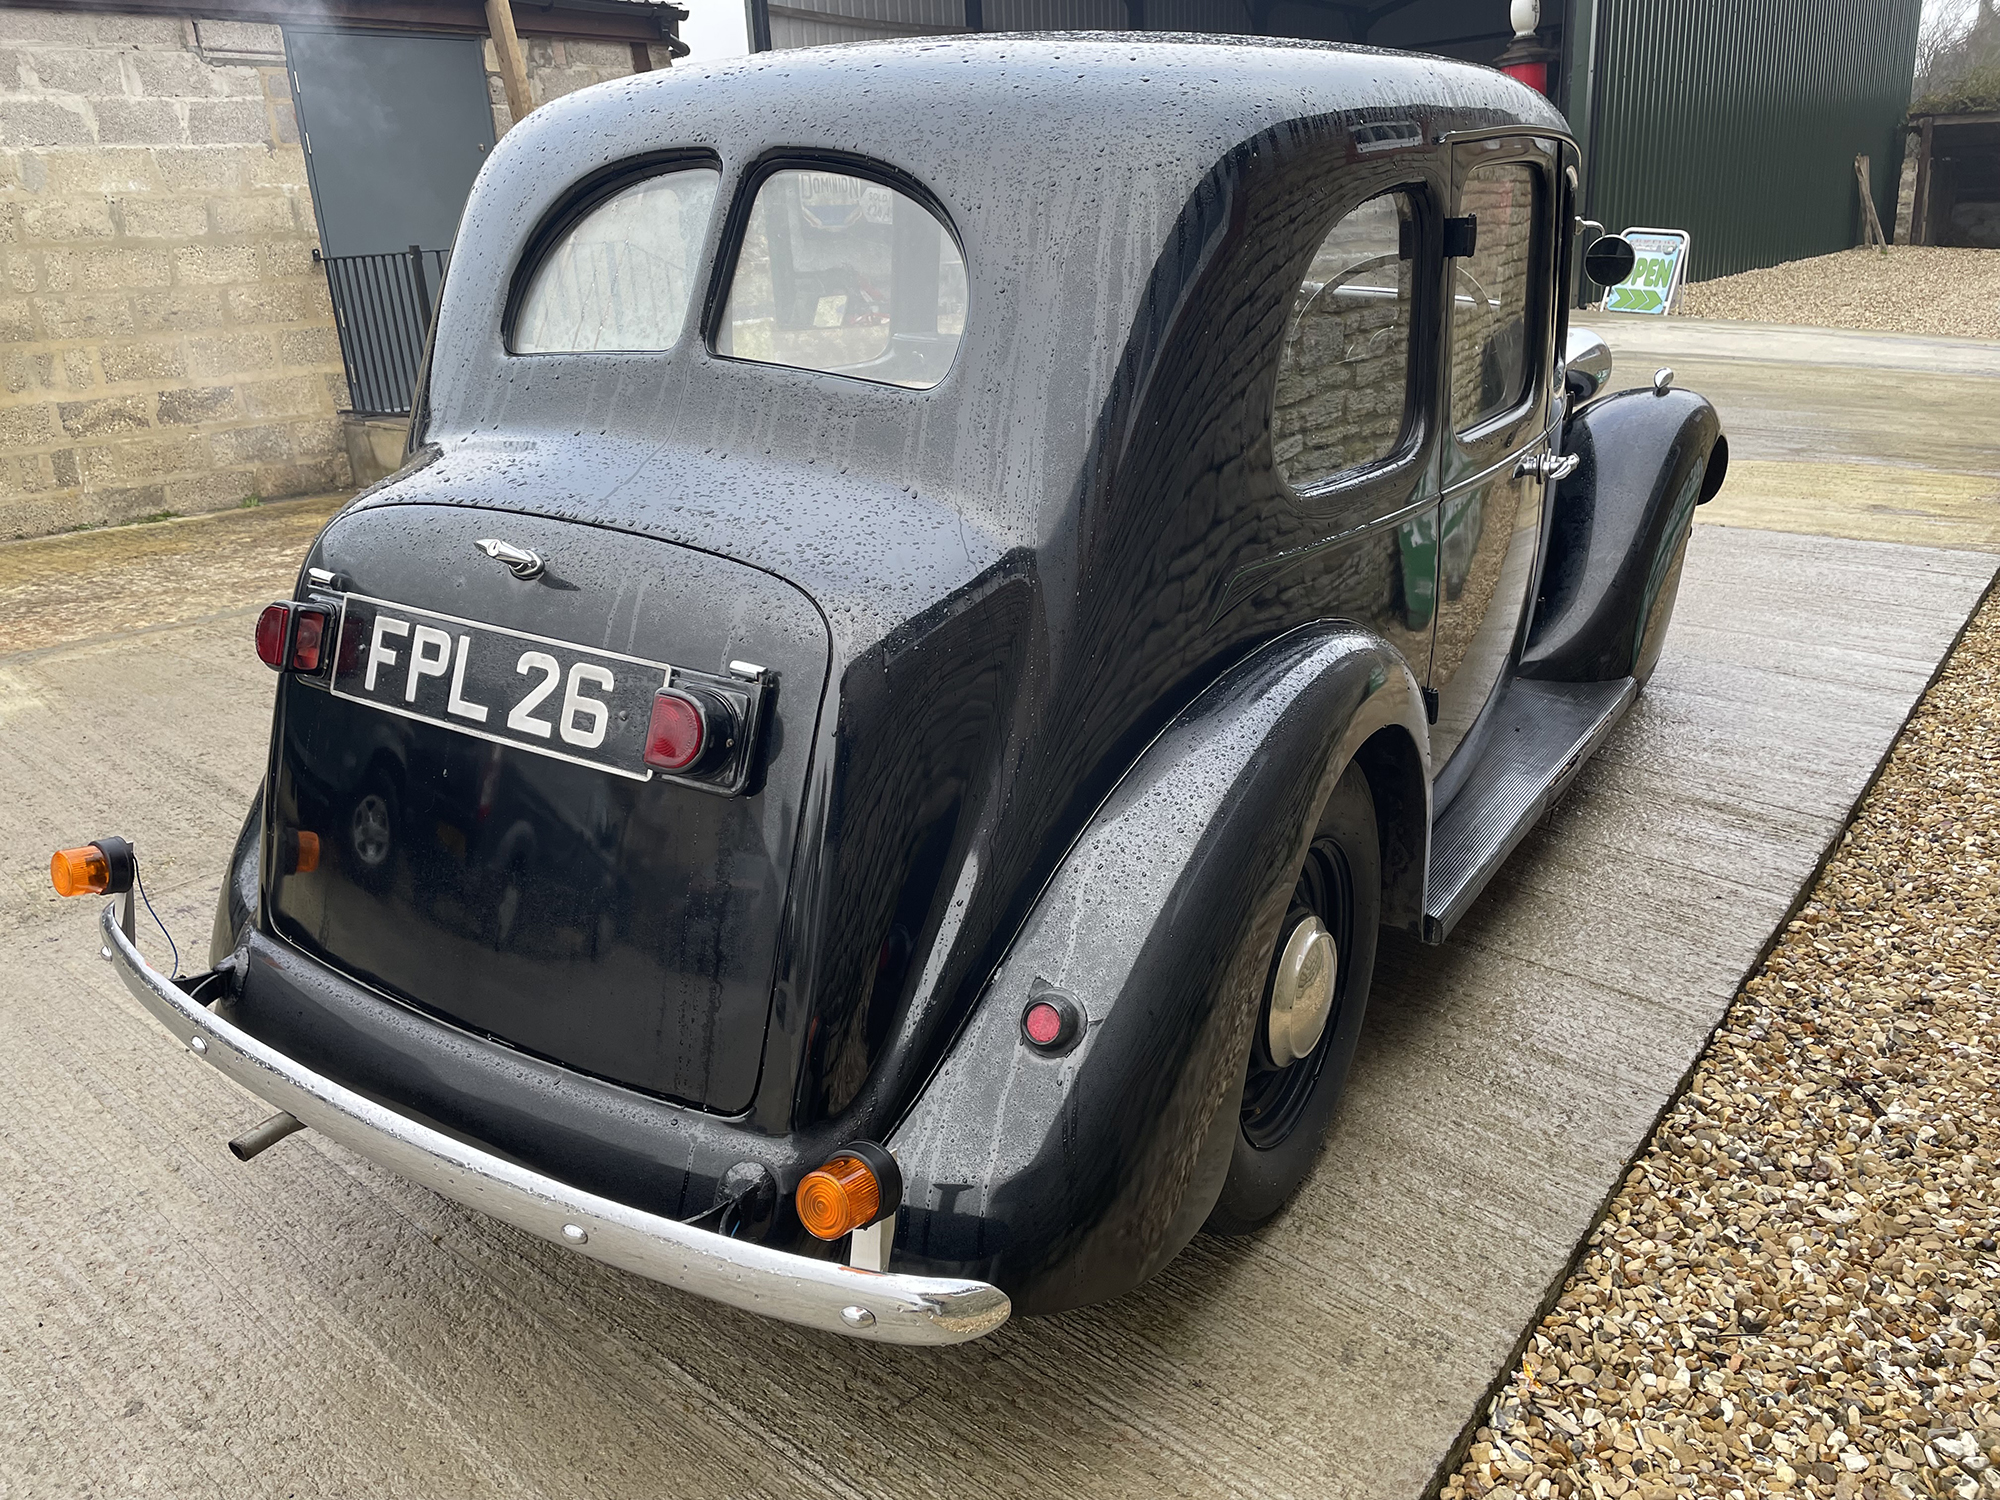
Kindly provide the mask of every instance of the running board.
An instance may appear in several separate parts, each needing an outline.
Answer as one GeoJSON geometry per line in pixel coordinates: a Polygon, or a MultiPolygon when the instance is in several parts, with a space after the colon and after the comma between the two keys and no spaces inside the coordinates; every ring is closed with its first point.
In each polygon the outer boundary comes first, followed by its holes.
{"type": "Polygon", "coordinates": [[[1628,678],[1611,681],[1566,683],[1514,680],[1506,686],[1492,733],[1473,772],[1438,819],[1432,840],[1423,934],[1426,943],[1442,943],[1517,844],[1531,830],[1613,728],[1639,692],[1637,680],[1628,678]]]}

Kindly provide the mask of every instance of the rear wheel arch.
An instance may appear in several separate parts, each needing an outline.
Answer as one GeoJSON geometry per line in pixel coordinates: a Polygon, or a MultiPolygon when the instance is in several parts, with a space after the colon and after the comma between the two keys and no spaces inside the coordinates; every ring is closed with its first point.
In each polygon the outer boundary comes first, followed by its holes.
{"type": "MultiPolygon", "coordinates": [[[[1022,1312],[1050,1312],[1118,1295],[1175,1255],[1208,1216],[1228,1170],[1251,1041],[1274,944],[1327,802],[1363,751],[1398,814],[1397,850],[1420,841],[1428,816],[1423,699],[1406,662],[1387,641],[1353,625],[1327,621],[1283,637],[1232,669],[1154,741],[1086,828],[1042,893],[948,1056],[891,1136],[909,1189],[896,1251],[900,1266],[974,1273],[1003,1285],[1022,1312]],[[1085,1017],[1079,1040],[1062,1054],[1037,1058],[1020,1038],[1021,1008],[1037,987],[1069,994],[1085,1017]]],[[[1420,855],[1398,877],[1399,896],[1422,880],[1420,855]]]]}
{"type": "Polygon", "coordinates": [[[1373,799],[1380,846],[1381,924],[1420,934],[1422,924],[1431,817],[1429,775],[1424,754],[1406,726],[1395,724],[1378,729],[1354,751],[1353,761],[1365,775],[1373,799]]]}

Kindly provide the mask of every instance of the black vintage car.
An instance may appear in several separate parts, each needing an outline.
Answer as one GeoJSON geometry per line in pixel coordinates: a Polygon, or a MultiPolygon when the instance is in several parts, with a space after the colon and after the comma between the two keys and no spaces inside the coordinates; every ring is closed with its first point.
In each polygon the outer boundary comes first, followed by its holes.
{"type": "MultiPolygon", "coordinates": [[[[178,1038],[282,1112],[233,1144],[247,1158],[302,1122],[457,1200],[620,1267],[778,1318],[889,1341],[941,1343],[1127,1291],[1203,1229],[1242,1234],[1273,1216],[1309,1171],[1354,1050],[1383,925],[1439,942],[1633,699],[1660,654],[1695,507],[1721,484],[1726,452],[1711,406],[1661,380],[1602,398],[1603,347],[1566,363],[1578,159],[1561,118],[1538,96],[1485,68],[1359,49],[1211,39],[1086,35],[956,39],[795,52],[608,83],[542,107],[504,138],[471,195],[437,321],[405,466],[331,521],[257,641],[280,675],[268,776],[228,870],[206,974],[162,975],[133,946],[129,894],[104,916],[106,954],[178,1038]]],[[[58,884],[114,892],[130,883],[131,849],[106,839],[58,857],[58,884]]]]}

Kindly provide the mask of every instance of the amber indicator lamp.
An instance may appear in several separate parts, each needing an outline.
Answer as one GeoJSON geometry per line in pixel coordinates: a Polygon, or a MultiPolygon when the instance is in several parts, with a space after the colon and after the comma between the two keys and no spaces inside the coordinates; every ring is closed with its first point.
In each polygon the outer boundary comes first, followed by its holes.
{"type": "Polygon", "coordinates": [[[282,830],[277,838],[281,872],[287,875],[310,873],[318,868],[321,855],[321,840],[316,833],[304,830],[282,830]]]}
{"type": "Polygon", "coordinates": [[[101,850],[94,843],[74,848],[58,850],[52,857],[50,869],[52,884],[57,894],[65,898],[79,895],[104,893],[109,890],[110,874],[109,864],[101,850]]]}
{"type": "Polygon", "coordinates": [[[132,888],[136,867],[131,844],[122,838],[108,837],[84,845],[56,851],[51,859],[50,874],[54,890],[61,897],[100,894],[119,894],[132,888]]]}
{"type": "Polygon", "coordinates": [[[901,1176],[893,1157],[883,1148],[870,1142],[855,1142],[841,1148],[821,1166],[801,1179],[794,1198],[802,1225],[818,1239],[832,1241],[894,1214],[902,1196],[901,1176]]]}

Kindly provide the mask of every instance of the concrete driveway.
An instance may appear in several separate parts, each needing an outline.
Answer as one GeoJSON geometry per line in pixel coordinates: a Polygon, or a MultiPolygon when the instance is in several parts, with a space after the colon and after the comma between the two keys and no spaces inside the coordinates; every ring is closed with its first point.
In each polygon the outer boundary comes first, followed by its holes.
{"type": "Polygon", "coordinates": [[[226,850],[262,769],[272,681],[249,648],[255,607],[284,589],[324,504],[0,548],[0,1017],[0,1495],[460,1496],[1418,1495],[1432,1481],[1748,969],[1782,922],[1993,573],[2000,536],[1992,423],[2000,361],[1941,373],[1942,352],[1831,335],[1775,340],[1674,324],[1611,329],[1627,378],[1667,363],[1723,406],[1740,477],[1699,526],[1666,659],[1635,713],[1442,951],[1387,943],[1353,1089],[1302,1199],[1254,1241],[1198,1242],[1155,1282],[1123,1301],[938,1352],[844,1344],[707,1306],[480,1219],[307,1134],[240,1166],[222,1143],[266,1111],[160,1032],[97,961],[93,904],[56,902],[43,874],[50,848],[114,830],[136,838],[160,916],[198,963],[226,850]]]}

